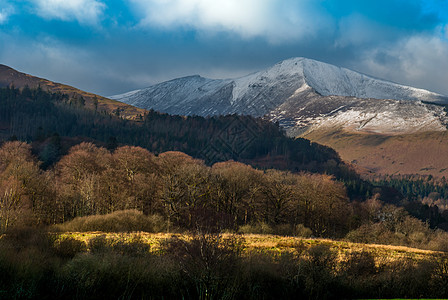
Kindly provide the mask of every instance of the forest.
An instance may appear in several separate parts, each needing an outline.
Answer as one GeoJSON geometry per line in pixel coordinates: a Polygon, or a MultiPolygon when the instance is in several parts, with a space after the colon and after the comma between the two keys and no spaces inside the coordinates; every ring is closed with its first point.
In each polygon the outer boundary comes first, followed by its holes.
{"type": "Polygon", "coordinates": [[[343,163],[336,152],[332,149],[303,139],[288,139],[279,126],[261,118],[233,115],[206,118],[194,116],[190,117],[176,116],[150,111],[133,121],[121,118],[119,110],[113,114],[86,107],[83,97],[71,98],[63,94],[45,92],[41,89],[18,88],[0,88],[0,140],[16,139],[35,143],[45,166],[53,164],[61,155],[66,153],[67,147],[61,147],[59,138],[69,137],[97,142],[112,150],[119,144],[140,146],[156,154],[172,150],[184,152],[194,157],[203,159],[208,164],[232,159],[259,165],[265,168],[281,168],[293,171],[306,170],[314,172],[326,172],[342,178],[357,178],[356,173],[343,163]]]}
{"type": "Polygon", "coordinates": [[[294,173],[272,169],[261,171],[240,162],[228,161],[208,166],[202,161],[181,152],[169,151],[156,156],[144,148],[132,146],[121,146],[112,151],[84,142],[73,147],[49,170],[41,170],[39,161],[31,154],[31,146],[23,142],[5,142],[0,149],[0,210],[1,230],[5,231],[16,223],[29,224],[34,226],[59,224],[81,217],[110,214],[117,211],[133,209],[160,221],[159,227],[170,232],[197,230],[219,232],[227,231],[251,233],[271,233],[287,235],[294,235],[299,231],[308,231],[315,237],[347,238],[353,241],[372,242],[413,246],[445,251],[442,238],[446,232],[430,229],[428,224],[413,217],[403,208],[380,201],[377,194],[364,202],[350,201],[344,185],[328,174],[294,173]]]}
{"type": "Polygon", "coordinates": [[[409,215],[403,208],[381,202],[376,195],[364,202],[350,201],[344,185],[329,175],[273,170],[258,170],[248,165],[233,161],[216,163],[211,166],[182,152],[170,151],[155,155],[141,147],[121,146],[112,151],[84,142],[73,147],[52,168],[42,169],[41,163],[32,153],[30,144],[18,141],[4,142],[0,149],[0,214],[2,237],[0,241],[0,295],[4,298],[129,298],[173,298],[204,299],[302,297],[312,299],[330,298],[447,296],[448,259],[443,253],[448,251],[448,232],[429,228],[428,224],[409,215]],[[348,242],[411,246],[432,251],[427,258],[398,257],[389,262],[384,256],[363,250],[341,254],[328,242],[319,242],[316,237],[326,237],[348,242]],[[246,241],[252,234],[294,236],[311,239],[309,247],[301,241],[276,242],[274,250],[252,250],[246,241]],[[142,233],[156,233],[167,232],[174,235],[165,237],[157,247],[145,241],[142,233]],[[75,237],[97,231],[104,233],[84,241],[75,237]],[[116,239],[103,234],[118,231],[116,239]],[[286,246],[290,251],[274,252],[286,246]],[[138,232],[128,238],[123,233],[138,232]]]}
{"type": "Polygon", "coordinates": [[[116,298],[259,299],[303,297],[313,299],[331,298],[448,296],[448,257],[448,233],[440,229],[445,221],[440,213],[418,199],[407,199],[398,192],[399,185],[389,181],[396,188],[365,182],[329,148],[301,139],[295,140],[285,137],[279,127],[264,120],[240,116],[206,118],[171,116],[150,111],[137,122],[83,107],[83,98],[71,99],[65,95],[48,93],[41,90],[5,88],[0,90],[0,204],[0,298],[116,298]],[[419,259],[400,257],[391,261],[367,251],[356,251],[340,256],[331,243],[318,238],[329,238],[345,243],[372,243],[425,249],[431,256],[419,259]],[[296,241],[278,243],[272,250],[250,250],[248,239],[254,234],[309,238],[311,245],[296,241]],[[143,233],[168,234],[157,247],[143,240],[143,233]],[[100,234],[85,241],[75,237],[92,232],[123,234],[114,239],[100,234]],[[128,240],[124,234],[138,232],[128,240]],[[291,250],[275,252],[280,246],[291,250]]]}
{"type": "MultiPolygon", "coordinates": [[[[404,208],[406,213],[427,223],[432,228],[446,228],[447,219],[443,210],[443,179],[439,181],[384,178],[371,183],[361,180],[354,170],[343,162],[334,150],[305,140],[287,138],[278,126],[262,119],[234,115],[209,118],[172,116],[150,111],[136,122],[119,118],[119,111],[112,115],[95,109],[86,109],[82,97],[71,98],[67,95],[46,92],[39,88],[35,89],[7,87],[0,90],[0,136],[2,140],[21,140],[30,144],[22,144],[27,150],[16,150],[26,157],[27,164],[34,162],[33,177],[50,182],[42,185],[51,190],[33,191],[33,211],[37,213],[39,204],[49,212],[39,212],[38,223],[51,224],[86,215],[108,213],[120,209],[136,208],[146,213],[162,214],[175,226],[194,225],[190,222],[205,209],[215,211],[229,228],[258,223],[276,227],[283,224],[293,227],[300,223],[313,231],[315,235],[342,236],[362,223],[358,213],[352,213],[355,203],[364,204],[373,199],[404,208]],[[128,145],[136,157],[144,167],[146,176],[154,176],[155,180],[136,178],[146,185],[136,190],[134,179],[130,180],[132,195],[123,188],[124,180],[112,182],[120,178],[116,157],[125,150],[124,145],[128,145]],[[295,186],[299,182],[321,187],[325,191],[332,192],[336,209],[330,208],[331,219],[313,224],[309,217],[310,208],[325,204],[326,199],[319,205],[308,206],[305,191],[310,189],[295,186]],[[168,167],[162,163],[164,157],[169,157],[174,165],[184,165],[183,161],[194,161],[194,164],[186,164],[184,172],[196,174],[198,182],[191,183],[197,190],[188,192],[189,182],[179,187],[178,177],[187,175],[175,174],[170,192],[160,189],[160,182],[168,167]],[[252,178],[253,182],[227,199],[217,199],[216,192],[220,196],[226,194],[215,189],[220,186],[225,189],[228,182],[218,182],[225,172],[243,174],[236,181],[242,184],[252,178]],[[62,166],[79,156],[88,161],[78,163],[86,169],[70,182],[66,179],[68,170],[62,166]],[[172,198],[189,196],[188,201],[174,200],[170,203],[159,199],[167,193],[173,193],[172,198]],[[244,205],[237,202],[248,195],[260,202],[253,204],[248,199],[244,205]],[[60,194],[64,191],[76,191],[81,195],[60,194]],[[47,200],[45,204],[35,200],[44,195],[47,200]],[[178,207],[178,203],[187,203],[188,209],[178,207]],[[344,216],[344,222],[336,222],[339,214],[344,216]],[[278,187],[277,191],[267,190],[268,186],[278,187]],[[176,224],[176,219],[190,224],[176,224]],[[303,194],[296,198],[297,189],[303,194]],[[282,192],[289,199],[281,199],[282,192]],[[126,193],[120,197],[113,193],[126,193]],[[133,152],[147,153],[139,156],[133,152]]],[[[322,193],[314,190],[307,194],[320,198],[322,193]]]]}

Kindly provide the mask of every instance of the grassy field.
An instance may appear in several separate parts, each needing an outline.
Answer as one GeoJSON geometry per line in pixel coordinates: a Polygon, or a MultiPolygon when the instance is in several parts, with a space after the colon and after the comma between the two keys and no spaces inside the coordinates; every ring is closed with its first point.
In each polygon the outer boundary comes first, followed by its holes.
{"type": "MultiPolygon", "coordinates": [[[[447,255],[443,252],[419,249],[401,246],[355,243],[326,239],[313,239],[294,237],[271,235],[252,234],[236,235],[243,240],[243,245],[244,253],[250,253],[257,252],[269,254],[274,256],[286,253],[297,253],[309,250],[311,247],[323,244],[329,246],[331,250],[337,252],[340,260],[343,260],[349,255],[354,252],[368,252],[374,255],[377,259],[381,259],[383,263],[390,262],[400,259],[409,259],[416,260],[429,259],[433,257],[439,257],[447,255]]],[[[161,245],[167,240],[173,237],[176,237],[182,240],[188,240],[192,238],[192,235],[164,233],[147,233],[143,232],[125,233],[85,232],[66,232],[64,233],[57,233],[56,241],[71,238],[82,241],[87,245],[95,238],[102,237],[108,240],[112,244],[120,242],[125,243],[132,242],[138,240],[149,245],[150,252],[157,253],[161,251],[161,245]]],[[[232,235],[224,233],[223,238],[227,238],[232,235]]]]}
{"type": "Polygon", "coordinates": [[[0,299],[298,299],[317,299],[442,298],[448,297],[448,258],[446,253],[395,246],[351,243],[343,241],[252,234],[238,235],[200,235],[134,232],[129,233],[81,232],[41,232],[30,229],[8,233],[0,238],[0,299]]]}

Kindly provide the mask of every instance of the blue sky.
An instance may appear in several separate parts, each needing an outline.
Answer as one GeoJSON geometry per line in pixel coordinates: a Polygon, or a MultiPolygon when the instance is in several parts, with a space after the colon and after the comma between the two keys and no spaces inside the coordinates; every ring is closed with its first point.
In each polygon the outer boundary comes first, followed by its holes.
{"type": "Polygon", "coordinates": [[[284,59],[301,56],[326,62],[397,82],[427,89],[448,95],[448,0],[181,0],[0,0],[0,62],[24,72],[67,84],[106,96],[124,92],[181,76],[196,74],[213,78],[226,78],[239,76],[262,69],[284,59]]]}

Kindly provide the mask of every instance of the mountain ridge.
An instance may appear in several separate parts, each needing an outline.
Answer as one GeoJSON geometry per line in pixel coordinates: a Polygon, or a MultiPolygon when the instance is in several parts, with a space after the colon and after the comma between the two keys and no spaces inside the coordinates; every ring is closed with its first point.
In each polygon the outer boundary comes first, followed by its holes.
{"type": "MultiPolygon", "coordinates": [[[[253,101],[257,99],[257,88],[267,86],[271,89],[282,84],[282,89],[286,87],[287,91],[279,96],[285,99],[287,95],[292,96],[298,90],[306,85],[310,87],[319,94],[323,96],[344,96],[348,97],[401,100],[422,100],[435,103],[448,103],[448,97],[422,89],[411,87],[380,79],[344,68],[305,58],[292,58],[278,63],[271,67],[248,75],[232,79],[210,79],[196,75],[183,77],[160,83],[146,88],[114,96],[110,98],[144,106],[145,102],[135,96],[145,96],[155,101],[159,95],[154,93],[160,88],[170,87],[178,89],[188,83],[190,89],[182,95],[174,95],[172,96],[183,96],[189,99],[193,98],[197,99],[206,96],[208,92],[214,92],[228,85],[232,85],[232,98],[228,100],[232,104],[245,101],[245,97],[251,96],[253,101]],[[191,94],[192,88],[196,92],[191,94]]],[[[241,112],[254,115],[256,112],[243,108],[241,112]]],[[[258,89],[264,94],[266,89],[258,89]]],[[[163,95],[165,100],[167,95],[163,95]]]]}
{"type": "Polygon", "coordinates": [[[102,96],[87,92],[65,84],[55,82],[18,71],[13,68],[3,64],[0,64],[0,88],[5,87],[13,87],[22,89],[28,87],[32,89],[40,87],[42,89],[49,92],[65,94],[72,99],[78,99],[82,97],[86,106],[90,108],[109,113],[119,114],[123,117],[129,119],[136,119],[138,115],[143,115],[145,110],[134,107],[118,101],[112,100],[102,96]]]}
{"type": "Polygon", "coordinates": [[[419,126],[422,130],[437,131],[444,130],[447,121],[446,113],[436,105],[448,105],[448,96],[379,79],[344,68],[304,58],[292,58],[278,63],[267,69],[234,79],[209,79],[197,75],[184,77],[160,83],[147,88],[110,97],[113,99],[142,108],[155,110],[171,114],[208,116],[215,115],[236,114],[256,116],[266,116],[273,121],[277,121],[292,134],[323,126],[341,126],[350,131],[394,134],[418,131],[419,126]],[[431,118],[431,122],[424,122],[425,118],[431,118]],[[378,110],[382,114],[375,114],[378,110]]]}
{"type": "Polygon", "coordinates": [[[132,91],[127,98],[120,95],[111,98],[149,109],[150,108],[172,114],[206,116],[210,115],[235,113],[262,116],[281,125],[291,137],[303,137],[335,149],[345,161],[352,163],[357,168],[380,174],[403,174],[414,173],[437,176],[448,176],[448,165],[444,159],[436,160],[448,142],[447,132],[448,120],[446,108],[448,97],[428,91],[382,80],[350,70],[303,58],[295,58],[278,63],[270,68],[235,79],[214,80],[196,76],[185,77],[158,84],[142,90],[132,91]],[[420,145],[421,141],[436,148],[426,149],[420,145]],[[409,159],[404,156],[409,149],[413,149],[409,159]]]}

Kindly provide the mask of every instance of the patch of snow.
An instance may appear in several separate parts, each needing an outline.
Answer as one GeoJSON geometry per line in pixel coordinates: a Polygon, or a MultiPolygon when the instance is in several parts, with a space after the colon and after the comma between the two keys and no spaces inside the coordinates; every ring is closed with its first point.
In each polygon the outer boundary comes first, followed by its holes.
{"type": "Polygon", "coordinates": [[[402,85],[379,79],[344,68],[305,58],[293,58],[281,62],[267,69],[235,79],[208,79],[197,75],[171,80],[147,88],[109,97],[138,107],[174,114],[205,116],[236,113],[257,116],[268,115],[271,120],[277,121],[284,126],[342,126],[351,130],[375,132],[390,132],[424,130],[445,130],[444,122],[446,115],[440,107],[423,105],[420,101],[439,103],[448,103],[448,97],[425,90],[402,85]],[[317,99],[323,99],[320,103],[317,99]]]}

